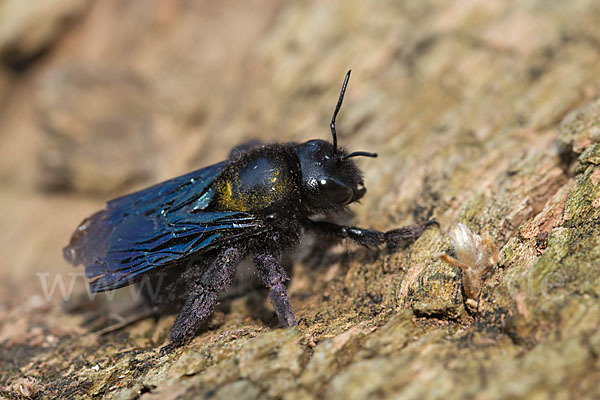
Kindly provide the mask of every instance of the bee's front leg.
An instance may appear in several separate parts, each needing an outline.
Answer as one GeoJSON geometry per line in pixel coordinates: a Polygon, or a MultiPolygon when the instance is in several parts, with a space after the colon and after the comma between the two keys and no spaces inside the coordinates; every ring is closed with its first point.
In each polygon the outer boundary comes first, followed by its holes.
{"type": "Polygon", "coordinates": [[[424,231],[433,226],[439,227],[438,221],[434,218],[420,224],[410,225],[386,231],[384,235],[385,242],[388,247],[393,248],[397,247],[406,248],[417,240],[424,232],[424,231]]]}
{"type": "Polygon", "coordinates": [[[423,233],[428,228],[434,225],[440,225],[434,218],[424,223],[406,226],[384,232],[362,228],[339,225],[324,221],[316,221],[308,220],[304,222],[305,228],[316,232],[321,235],[343,239],[347,238],[365,247],[374,247],[385,244],[389,247],[406,247],[415,242],[423,233]]]}

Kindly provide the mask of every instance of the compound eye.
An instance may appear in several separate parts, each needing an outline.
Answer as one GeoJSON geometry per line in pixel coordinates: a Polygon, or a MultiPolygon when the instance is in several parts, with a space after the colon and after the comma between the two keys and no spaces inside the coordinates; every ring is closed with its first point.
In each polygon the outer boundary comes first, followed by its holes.
{"type": "Polygon", "coordinates": [[[353,193],[352,188],[346,185],[338,180],[334,178],[321,176],[317,179],[320,191],[320,193],[326,197],[330,201],[337,204],[347,204],[351,201],[353,197],[353,193]]]}

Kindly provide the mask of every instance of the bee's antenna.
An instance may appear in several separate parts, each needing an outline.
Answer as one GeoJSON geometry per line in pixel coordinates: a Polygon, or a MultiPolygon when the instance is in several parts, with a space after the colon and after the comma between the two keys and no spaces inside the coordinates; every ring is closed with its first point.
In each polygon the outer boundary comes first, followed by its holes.
{"type": "Polygon", "coordinates": [[[340,93],[338,101],[331,120],[330,127],[333,138],[334,156],[337,156],[337,136],[335,127],[336,119],[338,113],[341,107],[343,100],[345,92],[349,79],[352,70],[348,70],[343,83],[340,93]]]}
{"type": "Polygon", "coordinates": [[[373,153],[361,151],[357,151],[340,157],[341,160],[344,160],[348,158],[359,156],[364,156],[373,158],[377,157],[377,153],[373,153]]]}

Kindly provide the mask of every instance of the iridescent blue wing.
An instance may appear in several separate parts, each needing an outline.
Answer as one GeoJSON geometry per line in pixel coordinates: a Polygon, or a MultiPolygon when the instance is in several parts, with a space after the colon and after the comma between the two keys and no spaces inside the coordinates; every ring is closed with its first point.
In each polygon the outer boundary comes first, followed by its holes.
{"type": "Polygon", "coordinates": [[[212,185],[215,180],[229,162],[224,161],[154,185],[146,189],[114,199],[107,203],[107,209],[114,217],[123,217],[129,215],[155,215],[163,211],[173,212],[186,208],[189,212],[204,209],[210,201],[214,192],[212,185]]]}
{"type": "Polygon", "coordinates": [[[143,273],[181,262],[193,255],[208,251],[226,242],[264,230],[261,221],[248,214],[236,212],[209,212],[203,211],[209,204],[214,194],[214,181],[228,163],[222,162],[158,184],[146,189],[109,201],[105,209],[85,219],[72,236],[70,243],[64,250],[64,257],[74,265],[86,265],[86,273],[93,291],[108,290],[127,285],[141,279],[143,273]]]}
{"type": "Polygon", "coordinates": [[[204,253],[235,241],[240,238],[244,238],[264,232],[265,228],[262,221],[246,213],[234,212],[211,212],[189,213],[180,211],[166,216],[154,217],[135,216],[128,218],[116,227],[107,238],[107,250],[105,255],[87,266],[86,273],[92,291],[97,292],[114,289],[131,284],[142,279],[144,273],[157,270],[200,256],[204,253]]]}
{"type": "Polygon", "coordinates": [[[227,162],[222,162],[155,185],[143,190],[117,198],[108,202],[105,209],[85,219],[73,234],[69,244],[64,250],[65,259],[74,265],[89,265],[107,254],[107,239],[116,227],[132,217],[144,217],[157,218],[162,214],[187,208],[191,212],[197,211],[206,207],[212,198],[214,190],[212,184],[227,164],[227,162]]]}

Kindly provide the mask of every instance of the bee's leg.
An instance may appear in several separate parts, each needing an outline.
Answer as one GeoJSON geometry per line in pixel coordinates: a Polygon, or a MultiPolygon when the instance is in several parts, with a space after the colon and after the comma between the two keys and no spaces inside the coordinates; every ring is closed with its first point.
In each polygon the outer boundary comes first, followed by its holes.
{"type": "Polygon", "coordinates": [[[340,239],[348,238],[361,245],[367,247],[375,247],[384,244],[390,247],[406,247],[415,242],[423,233],[428,228],[434,225],[440,225],[434,218],[424,223],[407,226],[383,232],[355,227],[344,226],[324,221],[316,221],[308,220],[304,222],[305,228],[316,232],[327,237],[332,237],[340,239]]]}
{"type": "Polygon", "coordinates": [[[224,291],[229,287],[237,266],[243,257],[242,252],[234,248],[229,248],[216,257],[209,269],[204,272],[198,281],[194,283],[187,296],[187,300],[180,311],[171,329],[171,341],[173,346],[178,346],[184,343],[193,337],[200,326],[212,313],[217,300],[218,293],[224,291]]]}
{"type": "Polygon", "coordinates": [[[256,139],[251,139],[244,142],[234,147],[230,152],[228,159],[232,161],[236,161],[244,153],[254,148],[262,146],[265,144],[263,141],[256,139]]]}
{"type": "Polygon", "coordinates": [[[279,321],[280,325],[284,327],[295,326],[297,322],[291,306],[286,288],[284,282],[289,279],[284,269],[279,261],[274,255],[270,254],[259,253],[255,255],[254,262],[257,268],[260,278],[263,283],[269,290],[269,297],[279,321]]]}
{"type": "Polygon", "coordinates": [[[413,243],[429,228],[433,226],[440,226],[439,222],[434,218],[433,218],[425,222],[418,224],[406,226],[386,231],[384,235],[385,242],[388,248],[397,248],[395,247],[405,248],[413,243]]]}

